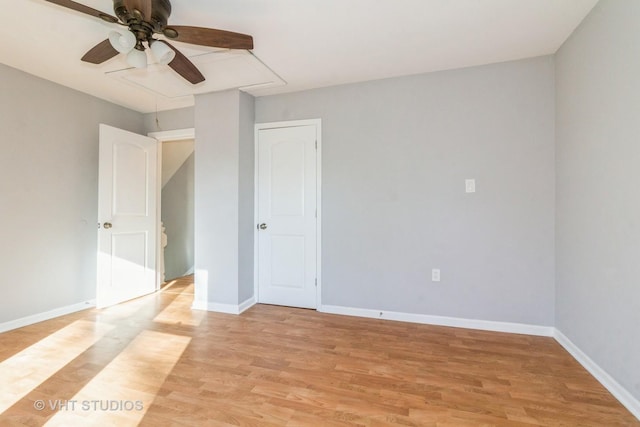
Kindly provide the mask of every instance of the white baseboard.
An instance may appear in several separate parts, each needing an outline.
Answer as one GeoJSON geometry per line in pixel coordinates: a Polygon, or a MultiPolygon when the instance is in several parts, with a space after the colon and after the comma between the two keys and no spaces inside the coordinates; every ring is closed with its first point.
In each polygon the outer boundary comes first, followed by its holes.
{"type": "Polygon", "coordinates": [[[65,315],[88,309],[94,308],[96,304],[95,299],[55,309],[49,311],[28,316],[7,322],[0,323],[0,333],[27,326],[44,321],[65,315]]]}
{"type": "Polygon", "coordinates": [[[193,300],[191,308],[194,310],[199,310],[206,311],[208,310],[207,305],[208,303],[205,301],[199,301],[193,300]]]}
{"type": "Polygon", "coordinates": [[[621,385],[587,355],[559,330],[555,329],[553,337],[591,374],[623,405],[637,418],[640,420],[640,401],[630,394],[628,390],[621,385]]]}
{"type": "Polygon", "coordinates": [[[247,310],[253,306],[257,303],[255,297],[251,297],[242,303],[238,306],[239,310],[238,314],[240,314],[247,310]]]}
{"type": "Polygon", "coordinates": [[[458,318],[439,316],[419,314],[367,309],[328,305],[321,305],[317,310],[321,312],[344,315],[400,321],[415,323],[444,326],[502,332],[550,337],[553,336],[554,328],[550,326],[543,326],[526,324],[503,322],[458,318]]]}
{"type": "Polygon", "coordinates": [[[237,305],[231,304],[216,303],[212,303],[204,301],[194,301],[192,305],[192,309],[224,313],[238,315],[242,313],[257,303],[253,296],[242,303],[237,305]]]}

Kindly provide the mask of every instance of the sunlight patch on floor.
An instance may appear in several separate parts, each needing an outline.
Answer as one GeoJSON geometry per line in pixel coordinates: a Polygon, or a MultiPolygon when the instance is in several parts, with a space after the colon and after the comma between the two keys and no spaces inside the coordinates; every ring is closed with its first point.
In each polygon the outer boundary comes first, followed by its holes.
{"type": "Polygon", "coordinates": [[[158,391],[190,342],[190,337],[152,331],[143,331],[110,363],[71,399],[75,404],[73,408],[67,407],[59,411],[44,425],[54,426],[94,425],[99,426],[116,425],[121,427],[138,425],[151,405],[158,391]]]}
{"type": "Polygon", "coordinates": [[[181,324],[191,326],[199,326],[206,315],[207,312],[191,310],[190,307],[193,300],[193,295],[184,295],[180,294],[168,306],[153,319],[156,322],[168,324],[181,324]]]}
{"type": "Polygon", "coordinates": [[[164,291],[168,290],[169,289],[178,282],[176,281],[178,280],[172,280],[172,281],[163,286],[162,286],[161,290],[164,291]]]}
{"type": "Polygon", "coordinates": [[[5,385],[0,392],[0,413],[5,411],[85,351],[99,340],[108,332],[116,327],[108,324],[81,320],[72,323],[0,363],[0,384],[5,385]]]}
{"type": "Polygon", "coordinates": [[[105,319],[112,318],[119,318],[124,319],[129,318],[137,313],[144,307],[149,304],[149,300],[143,297],[127,301],[101,309],[97,313],[97,317],[100,318],[104,316],[105,319]]]}

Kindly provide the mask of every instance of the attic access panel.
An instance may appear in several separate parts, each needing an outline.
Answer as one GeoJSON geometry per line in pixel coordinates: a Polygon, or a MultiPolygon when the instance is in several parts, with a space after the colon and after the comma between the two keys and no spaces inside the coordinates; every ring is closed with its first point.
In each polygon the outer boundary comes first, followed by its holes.
{"type": "Polygon", "coordinates": [[[177,99],[194,95],[231,89],[246,89],[258,86],[262,87],[281,86],[286,84],[283,80],[253,54],[248,51],[222,50],[193,56],[189,58],[201,71],[206,78],[204,82],[194,85],[176,75],[167,65],[151,64],[145,69],[130,68],[108,72],[106,74],[122,83],[134,86],[163,97],[171,99],[177,99]]]}

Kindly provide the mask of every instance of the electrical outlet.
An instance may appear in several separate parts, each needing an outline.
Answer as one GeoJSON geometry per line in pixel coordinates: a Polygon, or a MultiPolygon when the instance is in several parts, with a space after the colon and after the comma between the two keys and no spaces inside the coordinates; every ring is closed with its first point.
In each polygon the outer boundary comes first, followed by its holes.
{"type": "Polygon", "coordinates": [[[432,274],[431,278],[433,282],[439,282],[440,280],[440,269],[432,269],[432,274]]]}
{"type": "Polygon", "coordinates": [[[466,179],[465,182],[465,189],[466,193],[475,193],[476,189],[475,183],[475,179],[466,179]]]}

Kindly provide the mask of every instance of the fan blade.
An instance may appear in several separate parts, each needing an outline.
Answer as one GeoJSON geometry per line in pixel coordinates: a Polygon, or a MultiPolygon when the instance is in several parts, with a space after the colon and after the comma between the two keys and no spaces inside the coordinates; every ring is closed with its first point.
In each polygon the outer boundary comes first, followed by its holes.
{"type": "Polygon", "coordinates": [[[140,12],[141,16],[144,21],[150,21],[151,19],[152,4],[152,0],[124,0],[123,3],[129,13],[133,14],[134,9],[140,12]]]}
{"type": "Polygon", "coordinates": [[[115,17],[79,3],[69,0],[45,0],[58,5],[64,7],[80,12],[99,18],[112,23],[117,23],[118,19],[115,17]]]}
{"type": "Polygon", "coordinates": [[[253,36],[221,30],[207,28],[186,26],[172,26],[164,29],[164,35],[172,40],[186,43],[214,47],[236,49],[244,49],[248,50],[253,49],[253,36]]]}
{"type": "Polygon", "coordinates": [[[188,81],[193,84],[197,84],[205,81],[205,78],[193,63],[184,55],[172,45],[165,41],[165,42],[176,54],[175,58],[168,64],[171,68],[188,81]]]}
{"type": "Polygon", "coordinates": [[[108,38],[107,39],[95,46],[84,55],[81,60],[87,62],[95,64],[100,64],[116,56],[119,52],[113,48],[108,38]]]}

